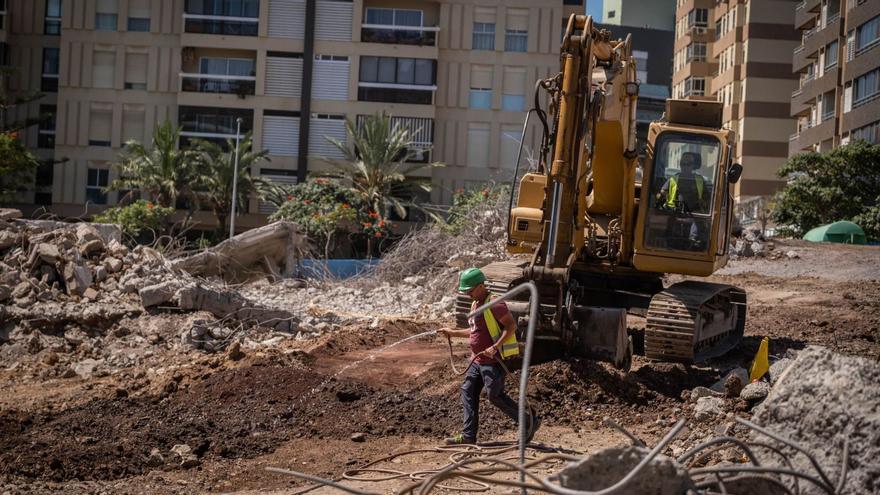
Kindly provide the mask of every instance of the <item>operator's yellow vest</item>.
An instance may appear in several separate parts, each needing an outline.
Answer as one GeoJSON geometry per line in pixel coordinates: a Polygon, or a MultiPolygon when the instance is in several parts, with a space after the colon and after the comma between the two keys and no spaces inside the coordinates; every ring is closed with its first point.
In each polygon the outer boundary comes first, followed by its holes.
{"type": "MultiPolygon", "coordinates": [[[[678,198],[678,182],[679,174],[670,177],[670,185],[668,193],[666,206],[673,209],[678,198]]],[[[698,174],[694,174],[698,198],[698,199],[702,201],[705,187],[704,180],[702,176],[698,174]]]]}
{"type": "MultiPolygon", "coordinates": [[[[497,343],[503,333],[503,331],[491,311],[491,308],[487,308],[483,313],[493,343],[497,343]]],[[[501,344],[500,352],[502,359],[518,355],[519,349],[515,333],[501,344]]],[[[472,313],[477,307],[477,301],[473,301],[471,308],[472,313]]],[[[492,301],[491,295],[486,302],[492,301]]]]}

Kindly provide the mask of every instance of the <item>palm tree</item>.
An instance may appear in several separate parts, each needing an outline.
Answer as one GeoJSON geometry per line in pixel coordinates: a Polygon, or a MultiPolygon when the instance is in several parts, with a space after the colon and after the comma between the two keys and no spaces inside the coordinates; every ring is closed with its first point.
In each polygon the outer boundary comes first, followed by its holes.
{"type": "MultiPolygon", "coordinates": [[[[227,139],[225,149],[216,143],[202,140],[195,141],[195,149],[201,173],[197,188],[200,199],[211,208],[218,220],[220,230],[225,229],[229,216],[232,212],[233,185],[235,169],[235,139],[227,139]]],[[[253,151],[253,135],[249,131],[239,142],[239,163],[238,168],[237,201],[238,209],[247,204],[248,199],[255,194],[260,194],[266,185],[260,178],[251,176],[250,171],[251,167],[263,161],[269,161],[268,150],[253,151]]]]}
{"type": "Polygon", "coordinates": [[[136,140],[130,140],[126,142],[123,149],[113,167],[117,170],[119,177],[112,182],[108,189],[113,190],[139,190],[148,194],[151,200],[165,207],[176,207],[178,201],[186,201],[193,210],[197,199],[193,187],[198,178],[198,170],[195,152],[188,148],[178,149],[181,128],[167,121],[155,128],[152,137],[152,145],[148,148],[136,140]]]}
{"type": "MultiPolygon", "coordinates": [[[[379,216],[380,220],[387,220],[389,205],[402,218],[406,217],[406,206],[420,207],[412,203],[413,194],[419,190],[430,192],[430,183],[409,179],[410,175],[420,170],[443,166],[439,163],[406,163],[411,159],[416,157],[421,151],[412,148],[413,142],[409,131],[401,126],[391,124],[391,117],[384,113],[367,116],[359,127],[347,118],[346,128],[352,147],[332,137],[325,137],[344,154],[345,162],[340,163],[327,161],[342,172],[352,183],[353,187],[379,216]]],[[[437,217],[432,212],[425,212],[433,217],[437,217]]]]}

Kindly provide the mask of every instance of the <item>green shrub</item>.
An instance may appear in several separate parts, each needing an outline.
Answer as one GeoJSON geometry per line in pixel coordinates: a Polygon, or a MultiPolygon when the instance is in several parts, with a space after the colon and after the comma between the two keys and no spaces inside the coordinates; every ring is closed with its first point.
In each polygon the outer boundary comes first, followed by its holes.
{"type": "Polygon", "coordinates": [[[157,235],[165,231],[169,217],[174,213],[175,209],[170,207],[163,207],[145,200],[139,200],[126,206],[110,208],[103,213],[95,216],[94,221],[102,223],[110,223],[119,225],[123,232],[132,238],[139,239],[143,233],[152,232],[157,235]]]}
{"type": "Polygon", "coordinates": [[[507,197],[510,187],[505,184],[488,184],[481,188],[459,189],[454,192],[452,205],[449,210],[446,224],[443,228],[453,234],[458,234],[467,225],[468,219],[468,215],[475,209],[495,204],[503,197],[507,197]]]}

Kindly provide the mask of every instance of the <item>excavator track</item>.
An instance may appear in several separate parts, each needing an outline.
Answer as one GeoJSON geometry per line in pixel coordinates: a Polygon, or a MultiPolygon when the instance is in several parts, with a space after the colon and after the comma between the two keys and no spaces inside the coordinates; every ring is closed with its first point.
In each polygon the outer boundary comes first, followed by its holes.
{"type": "Polygon", "coordinates": [[[693,281],[686,281],[675,284],[653,296],[648,310],[645,331],[645,354],[648,358],[665,361],[698,362],[724,354],[736,346],[742,338],[744,329],[746,312],[746,295],[744,291],[733,286],[693,281]]]}
{"type": "MultiPolygon", "coordinates": [[[[499,295],[505,293],[516,283],[523,279],[523,268],[529,263],[526,261],[505,261],[503,262],[494,262],[481,268],[487,279],[486,286],[492,294],[499,295]]],[[[455,308],[457,325],[461,327],[467,327],[467,316],[470,312],[472,302],[469,296],[465,294],[458,294],[456,298],[455,308]]]]}

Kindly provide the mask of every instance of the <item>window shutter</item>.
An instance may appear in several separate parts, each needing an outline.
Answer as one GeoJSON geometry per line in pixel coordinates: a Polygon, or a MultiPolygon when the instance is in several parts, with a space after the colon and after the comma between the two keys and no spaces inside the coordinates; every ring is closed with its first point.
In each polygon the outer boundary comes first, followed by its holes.
{"type": "Polygon", "coordinates": [[[340,1],[320,0],[316,2],[316,22],[315,37],[317,40],[330,41],[351,41],[352,37],[352,29],[353,7],[352,2],[340,1]]]}
{"type": "Polygon", "coordinates": [[[130,140],[136,140],[143,143],[145,139],[144,133],[145,127],[145,114],[142,108],[132,109],[130,110],[126,108],[123,113],[123,117],[122,138],[123,142],[130,140]]]}
{"type": "Polygon", "coordinates": [[[96,12],[103,14],[114,14],[118,13],[118,0],[96,0],[96,12]]]}
{"type": "Polygon", "coordinates": [[[855,30],[850,30],[847,36],[846,59],[848,61],[852,61],[854,57],[855,53],[855,30]]]}
{"type": "Polygon", "coordinates": [[[265,93],[270,96],[284,96],[298,98],[301,96],[301,88],[303,64],[303,58],[284,57],[266,56],[266,63],[265,93]]]}
{"type": "Polygon", "coordinates": [[[93,75],[92,86],[96,88],[113,88],[114,84],[115,66],[115,52],[111,51],[96,51],[93,52],[93,75]]]}
{"type": "Polygon", "coordinates": [[[264,115],[263,128],[263,148],[268,149],[271,155],[284,156],[298,156],[299,132],[299,117],[272,115],[264,115]]]}
{"type": "Polygon", "coordinates": [[[305,23],[305,0],[269,0],[269,12],[268,31],[269,37],[277,37],[299,39],[304,39],[305,23]]]}
{"type": "Polygon", "coordinates": [[[472,65],[471,68],[471,79],[470,88],[488,89],[492,88],[492,76],[493,70],[492,66],[472,65]]]}
{"type": "Polygon", "coordinates": [[[844,90],[844,104],[843,113],[850,112],[852,108],[852,85],[847,85],[844,90]]]}
{"type": "Polygon", "coordinates": [[[112,112],[108,111],[92,109],[90,114],[89,135],[89,140],[92,141],[107,142],[111,141],[112,116],[112,112]]]}
{"type": "Polygon", "coordinates": [[[467,157],[467,167],[487,167],[489,159],[489,136],[490,128],[488,123],[468,123],[468,130],[467,157]]]}
{"type": "Polygon", "coordinates": [[[147,76],[146,74],[148,62],[148,55],[144,53],[132,53],[130,52],[126,54],[126,59],[125,82],[132,83],[146,84],[147,80],[147,76]]]}
{"type": "Polygon", "coordinates": [[[528,10],[524,9],[507,9],[507,22],[506,29],[511,30],[524,31],[528,31],[528,10]]]}
{"type": "Polygon", "coordinates": [[[348,101],[349,77],[349,71],[350,65],[349,60],[314,60],[313,85],[313,93],[312,97],[315,99],[348,101]]]}
{"type": "Polygon", "coordinates": [[[130,0],[128,17],[133,18],[144,18],[149,19],[151,16],[150,8],[148,0],[130,0]]]}
{"type": "Polygon", "coordinates": [[[474,22],[481,23],[486,23],[495,24],[496,20],[496,13],[495,8],[489,7],[476,7],[474,15],[474,22]]]}
{"type": "Polygon", "coordinates": [[[503,94],[514,95],[525,95],[525,69],[521,68],[515,68],[505,67],[504,71],[503,90],[503,94]]]}

